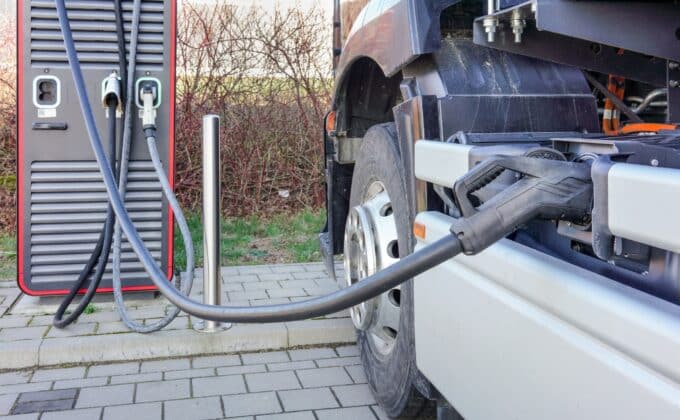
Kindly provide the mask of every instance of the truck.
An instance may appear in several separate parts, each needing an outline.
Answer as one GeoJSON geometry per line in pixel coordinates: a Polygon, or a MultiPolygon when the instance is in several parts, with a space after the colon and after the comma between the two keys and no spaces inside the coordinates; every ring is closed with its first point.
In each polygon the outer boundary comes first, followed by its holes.
{"type": "Polygon", "coordinates": [[[325,119],[323,136],[328,218],[319,240],[329,272],[335,277],[335,257],[343,256],[342,289],[314,299],[260,307],[219,306],[219,181],[217,116],[204,118],[205,301],[190,299],[194,265],[191,235],[173,189],[176,2],[169,0],[98,1],[34,0],[18,6],[18,284],[25,293],[66,295],[53,322],[60,329],[74,322],[97,293],[113,292],[122,321],[132,330],[147,334],[164,328],[182,311],[206,321],[205,329],[218,329],[220,322],[257,323],[297,321],[350,309],[368,385],[388,418],[546,419],[680,419],[680,225],[677,221],[680,192],[680,7],[677,2],[562,0],[335,0],[333,25],[335,85],[331,108],[325,119]],[[134,321],[125,311],[123,291],[157,290],[176,307],[152,326],[134,321]],[[187,272],[174,277],[172,251],[175,221],[184,239],[187,272]],[[67,311],[72,300],[84,293],[75,310],[67,311]]]}
{"type": "Polygon", "coordinates": [[[390,418],[416,418],[436,414],[441,418],[566,418],[680,419],[680,229],[677,212],[680,183],[680,6],[677,2],[538,0],[463,1],[451,0],[335,0],[333,22],[334,98],[324,125],[325,166],[328,220],[320,239],[328,270],[334,272],[334,258],[343,256],[342,284],[353,286],[452,232],[473,249],[476,238],[463,237],[462,220],[492,205],[502,221],[505,202],[495,200],[500,191],[535,170],[533,160],[588,164],[593,179],[592,214],[576,220],[534,220],[520,223],[514,233],[480,253],[453,258],[411,280],[351,309],[365,374],[375,398],[390,418]]]}

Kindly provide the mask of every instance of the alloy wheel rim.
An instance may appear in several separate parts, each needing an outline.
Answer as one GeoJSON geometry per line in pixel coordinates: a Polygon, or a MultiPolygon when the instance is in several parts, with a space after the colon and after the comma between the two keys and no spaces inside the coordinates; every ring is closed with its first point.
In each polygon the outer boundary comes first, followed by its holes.
{"type": "MultiPolygon", "coordinates": [[[[350,286],[377,272],[390,266],[399,260],[398,237],[392,203],[383,183],[375,180],[367,189],[361,204],[351,209],[348,216],[345,234],[345,255],[344,260],[346,283],[350,286]]],[[[375,349],[383,355],[389,354],[395,346],[399,331],[401,288],[397,287],[371,300],[362,303],[350,309],[351,318],[356,328],[366,333],[375,349]]]]}

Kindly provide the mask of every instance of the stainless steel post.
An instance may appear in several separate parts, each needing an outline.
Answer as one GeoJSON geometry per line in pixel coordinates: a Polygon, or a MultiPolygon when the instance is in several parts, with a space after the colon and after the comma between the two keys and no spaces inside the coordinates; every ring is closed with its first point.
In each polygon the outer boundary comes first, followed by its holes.
{"type": "MultiPolygon", "coordinates": [[[[221,229],[220,220],[221,216],[220,207],[220,170],[219,117],[215,115],[208,115],[203,117],[203,224],[204,232],[203,247],[204,251],[203,290],[203,303],[210,305],[220,305],[222,292],[221,263],[220,240],[221,229]]],[[[196,329],[203,332],[218,332],[232,325],[211,321],[202,321],[195,325],[196,329]]]]}

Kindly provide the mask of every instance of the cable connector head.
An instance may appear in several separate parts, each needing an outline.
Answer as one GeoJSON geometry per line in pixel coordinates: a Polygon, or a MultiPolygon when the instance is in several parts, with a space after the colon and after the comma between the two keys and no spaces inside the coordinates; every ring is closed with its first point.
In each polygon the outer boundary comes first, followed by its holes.
{"type": "Polygon", "coordinates": [[[112,100],[116,100],[116,111],[118,115],[122,114],[123,101],[121,95],[121,80],[119,76],[116,72],[113,72],[102,81],[102,106],[107,110],[112,100]]]}
{"type": "Polygon", "coordinates": [[[143,121],[143,126],[156,126],[157,110],[160,107],[162,99],[161,83],[158,79],[151,77],[142,77],[137,80],[136,85],[136,101],[137,106],[140,110],[139,116],[143,121]]]}
{"type": "Polygon", "coordinates": [[[451,231],[461,242],[465,253],[469,255],[477,254],[506,236],[512,233],[526,223],[534,219],[577,221],[582,224],[590,220],[593,204],[593,189],[590,164],[546,159],[528,156],[492,157],[481,163],[456,182],[453,189],[455,199],[463,216],[452,223],[451,231]],[[495,181],[501,173],[507,170],[512,171],[519,175],[517,181],[480,205],[475,206],[470,199],[471,194],[495,181]]]}
{"type": "Polygon", "coordinates": [[[156,91],[153,86],[149,85],[143,85],[139,94],[142,100],[143,107],[141,113],[144,127],[154,126],[155,128],[157,113],[154,107],[155,95],[156,91]]]}

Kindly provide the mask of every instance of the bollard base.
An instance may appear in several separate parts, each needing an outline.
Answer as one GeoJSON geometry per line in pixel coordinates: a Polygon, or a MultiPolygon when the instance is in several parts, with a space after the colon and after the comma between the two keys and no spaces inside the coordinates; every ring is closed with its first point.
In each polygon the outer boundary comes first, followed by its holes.
{"type": "Polygon", "coordinates": [[[218,322],[201,320],[194,323],[192,328],[196,331],[204,333],[215,333],[225,331],[231,329],[232,324],[228,323],[220,323],[218,322]]]}

